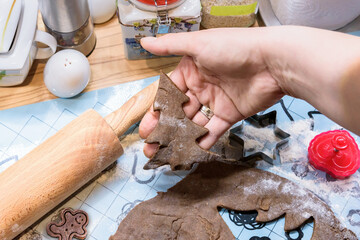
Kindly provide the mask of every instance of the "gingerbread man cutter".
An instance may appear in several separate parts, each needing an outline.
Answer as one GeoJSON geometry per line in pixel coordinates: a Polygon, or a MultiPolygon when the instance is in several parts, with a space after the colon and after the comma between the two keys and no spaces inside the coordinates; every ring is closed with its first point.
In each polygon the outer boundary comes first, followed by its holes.
{"type": "Polygon", "coordinates": [[[54,222],[50,222],[47,226],[47,232],[49,236],[56,238],[60,240],[72,240],[74,237],[78,239],[85,239],[87,234],[86,226],[88,225],[89,219],[87,213],[81,210],[73,210],[68,208],[61,211],[60,215],[62,220],[58,223],[54,222]]]}

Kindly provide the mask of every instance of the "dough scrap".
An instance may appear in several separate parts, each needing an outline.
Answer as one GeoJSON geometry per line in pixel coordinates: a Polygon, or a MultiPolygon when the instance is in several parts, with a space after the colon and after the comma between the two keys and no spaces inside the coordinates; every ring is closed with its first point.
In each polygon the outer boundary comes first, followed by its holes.
{"type": "Polygon", "coordinates": [[[256,210],[258,214],[256,221],[261,222],[270,221],[285,215],[285,231],[293,230],[299,227],[310,218],[314,218],[314,224],[312,240],[346,239],[357,240],[356,234],[342,226],[327,204],[320,199],[311,192],[286,179],[269,172],[256,169],[216,162],[200,164],[195,171],[165,193],[161,192],[154,198],[137,205],[120,224],[116,234],[111,236],[109,240],[142,239],[225,239],[236,239],[218,212],[218,207],[242,211],[256,210]]]}

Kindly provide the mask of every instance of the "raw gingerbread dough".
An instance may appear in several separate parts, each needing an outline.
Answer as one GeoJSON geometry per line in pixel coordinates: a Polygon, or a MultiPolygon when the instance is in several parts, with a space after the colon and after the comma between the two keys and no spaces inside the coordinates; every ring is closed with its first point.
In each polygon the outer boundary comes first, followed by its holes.
{"type": "Polygon", "coordinates": [[[161,73],[158,91],[154,103],[154,111],[160,111],[160,117],[158,123],[155,128],[146,140],[146,143],[159,143],[159,148],[155,155],[150,159],[144,167],[144,169],[151,169],[159,167],[166,164],[170,164],[172,170],[188,170],[196,163],[215,161],[229,162],[241,165],[251,165],[255,161],[248,161],[248,159],[243,157],[243,141],[235,135],[231,136],[236,146],[232,146],[229,140],[227,150],[217,151],[219,154],[212,151],[208,151],[201,148],[197,143],[197,139],[207,134],[208,130],[205,128],[196,124],[186,117],[182,105],[190,100],[171,80],[166,74],[161,73]],[[239,161],[241,159],[244,161],[239,161]]]}
{"type": "Polygon", "coordinates": [[[274,174],[256,169],[215,162],[200,164],[195,171],[165,193],[161,192],[154,198],[144,202],[135,207],[120,224],[116,233],[109,240],[170,239],[222,239],[226,240],[235,238],[230,230],[219,214],[217,208],[222,207],[229,209],[244,211],[256,210],[258,214],[256,221],[261,222],[268,222],[285,214],[285,231],[293,230],[299,227],[307,220],[312,217],[314,221],[312,240],[346,239],[357,240],[355,234],[342,226],[328,206],[314,194],[290,181],[274,174]]]}

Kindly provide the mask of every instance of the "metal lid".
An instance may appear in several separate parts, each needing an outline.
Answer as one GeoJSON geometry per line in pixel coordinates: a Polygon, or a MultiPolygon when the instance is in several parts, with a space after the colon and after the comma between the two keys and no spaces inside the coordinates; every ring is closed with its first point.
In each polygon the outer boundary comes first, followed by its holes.
{"type": "Polygon", "coordinates": [[[152,0],[138,0],[138,1],[143,3],[146,4],[156,6],[156,5],[160,6],[165,5],[170,5],[174,3],[179,2],[179,0],[156,0],[158,1],[152,0]]]}
{"type": "Polygon", "coordinates": [[[169,10],[177,7],[182,4],[185,0],[129,0],[133,5],[139,9],[147,11],[156,12],[165,10],[169,10]]]}

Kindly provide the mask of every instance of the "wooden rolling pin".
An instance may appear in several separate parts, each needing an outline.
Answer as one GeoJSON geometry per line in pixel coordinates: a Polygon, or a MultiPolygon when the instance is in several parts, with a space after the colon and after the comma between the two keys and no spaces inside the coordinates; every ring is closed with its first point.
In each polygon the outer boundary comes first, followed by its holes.
{"type": "Polygon", "coordinates": [[[120,157],[123,152],[122,147],[118,138],[132,125],[141,119],[153,102],[158,86],[158,80],[135,95],[120,108],[103,119],[100,115],[93,110],[89,110],[84,113],[37,147],[21,159],[0,174],[0,240],[9,240],[15,237],[97,175],[120,157]]]}

